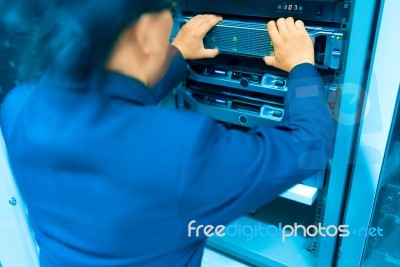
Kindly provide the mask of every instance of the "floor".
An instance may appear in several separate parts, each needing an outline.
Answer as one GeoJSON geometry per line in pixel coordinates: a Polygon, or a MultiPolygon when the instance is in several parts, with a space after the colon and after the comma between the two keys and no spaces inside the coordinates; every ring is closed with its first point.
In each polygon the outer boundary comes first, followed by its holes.
{"type": "Polygon", "coordinates": [[[204,252],[202,264],[202,267],[249,267],[252,265],[247,265],[238,261],[234,259],[219,253],[209,248],[206,248],[204,252]]]}

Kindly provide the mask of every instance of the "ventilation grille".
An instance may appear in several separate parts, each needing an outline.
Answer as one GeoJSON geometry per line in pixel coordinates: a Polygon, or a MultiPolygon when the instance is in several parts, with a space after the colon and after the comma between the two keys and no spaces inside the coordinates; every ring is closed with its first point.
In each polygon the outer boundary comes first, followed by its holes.
{"type": "Polygon", "coordinates": [[[205,38],[204,43],[206,48],[218,48],[220,52],[223,52],[232,54],[245,55],[257,57],[262,57],[272,55],[273,51],[273,46],[265,24],[251,23],[246,23],[231,21],[223,21],[210,32],[205,38]]]}

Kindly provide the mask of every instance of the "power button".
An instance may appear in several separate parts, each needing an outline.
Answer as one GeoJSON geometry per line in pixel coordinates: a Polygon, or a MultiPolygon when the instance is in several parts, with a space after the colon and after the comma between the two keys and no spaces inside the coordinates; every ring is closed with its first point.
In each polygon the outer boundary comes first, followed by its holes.
{"type": "Polygon", "coordinates": [[[322,16],[323,12],[323,10],[322,6],[317,6],[316,11],[316,16],[318,17],[322,16]]]}

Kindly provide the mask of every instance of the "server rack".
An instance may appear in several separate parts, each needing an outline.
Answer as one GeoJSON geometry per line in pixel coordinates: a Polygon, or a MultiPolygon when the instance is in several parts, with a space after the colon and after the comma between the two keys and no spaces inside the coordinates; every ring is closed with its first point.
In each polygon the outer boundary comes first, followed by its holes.
{"type": "MultiPolygon", "coordinates": [[[[324,175],[324,185],[318,189],[318,197],[306,205],[300,200],[289,193],[259,209],[254,213],[240,218],[230,224],[244,227],[261,225],[261,227],[277,226],[284,224],[318,225],[319,222],[324,226],[334,225],[338,226],[342,221],[343,206],[345,202],[352,165],[354,146],[354,141],[357,135],[359,119],[359,113],[363,105],[363,97],[365,92],[366,76],[369,70],[371,53],[376,23],[375,17],[377,13],[377,1],[345,1],[341,3],[350,6],[350,15],[348,20],[343,20],[340,26],[344,33],[344,37],[340,68],[334,73],[334,81],[337,91],[330,103],[337,122],[337,129],[334,155],[324,175]]],[[[339,238],[337,236],[317,237],[312,238],[300,236],[288,239],[283,243],[280,237],[272,233],[270,236],[250,236],[243,234],[208,238],[208,246],[246,261],[257,266],[331,266],[335,264],[339,238]]],[[[208,83],[206,75],[202,78],[190,72],[189,79],[177,88],[177,102],[178,108],[189,109],[192,104],[187,105],[184,101],[186,96],[189,92],[185,90],[190,84],[192,79],[208,83]]],[[[220,115],[204,106],[191,109],[196,112],[208,114],[221,121],[231,122],[229,117],[220,115]]],[[[324,70],[319,71],[324,77],[324,70]]]]}
{"type": "Polygon", "coordinates": [[[39,249],[35,242],[33,233],[30,229],[27,217],[27,212],[23,201],[13,178],[8,161],[7,151],[1,130],[0,128],[0,219],[0,266],[9,267],[7,266],[35,267],[39,267],[39,259],[38,261],[39,249]]]}
{"type": "MultiPolygon", "coordinates": [[[[35,30],[40,22],[43,10],[37,3],[47,3],[48,0],[31,0],[27,0],[25,4],[27,8],[24,11],[26,23],[22,23],[16,19],[17,16],[13,17],[13,8],[15,8],[15,12],[19,11],[18,1],[0,5],[1,16],[0,17],[0,106],[7,93],[15,87],[27,82],[32,82],[36,81],[40,78],[41,72],[33,73],[28,71],[29,66],[35,59],[36,55],[29,50],[30,44],[35,39],[35,30]],[[9,8],[6,13],[2,8],[9,8]]],[[[0,128],[0,267],[17,266],[39,267],[39,262],[38,257],[39,253],[39,249],[34,239],[34,235],[29,226],[27,211],[14,180],[9,165],[6,146],[0,128]]]]}

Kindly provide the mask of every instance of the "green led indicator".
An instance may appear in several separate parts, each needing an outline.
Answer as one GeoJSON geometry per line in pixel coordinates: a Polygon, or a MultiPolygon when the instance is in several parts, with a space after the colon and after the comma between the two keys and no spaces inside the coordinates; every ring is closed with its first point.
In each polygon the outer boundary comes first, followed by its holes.
{"type": "Polygon", "coordinates": [[[235,47],[233,47],[232,50],[233,52],[237,52],[239,50],[235,47]]]}
{"type": "Polygon", "coordinates": [[[342,37],[338,36],[337,35],[336,40],[340,40],[341,38],[342,37]]]}
{"type": "Polygon", "coordinates": [[[235,35],[233,38],[233,42],[237,42],[238,40],[238,39],[235,35]]]}

